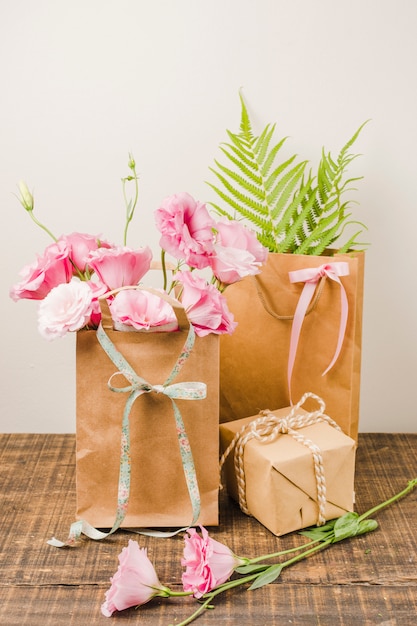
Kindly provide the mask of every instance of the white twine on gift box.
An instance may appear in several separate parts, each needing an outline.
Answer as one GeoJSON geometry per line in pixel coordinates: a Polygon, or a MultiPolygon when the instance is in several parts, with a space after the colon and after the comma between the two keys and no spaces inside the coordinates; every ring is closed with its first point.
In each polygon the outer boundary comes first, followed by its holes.
{"type": "Polygon", "coordinates": [[[318,517],[317,526],[324,525],[326,521],[325,512],[327,500],[325,475],[322,455],[319,447],[297,430],[323,421],[340,431],[342,429],[330,417],[325,414],[325,403],[320,397],[311,392],[307,392],[302,397],[291,409],[286,417],[278,417],[269,410],[261,411],[256,419],[245,425],[236,433],[232,441],[222,456],[220,462],[220,472],[227,457],[235,447],[234,462],[238,491],[239,505],[244,514],[251,515],[246,498],[246,482],[244,468],[244,449],[249,440],[255,439],[262,444],[272,443],[281,434],[288,434],[311,451],[313,457],[315,478],[317,487],[318,517]],[[319,405],[318,410],[301,414],[297,414],[299,410],[309,398],[316,400],[319,405]]]}

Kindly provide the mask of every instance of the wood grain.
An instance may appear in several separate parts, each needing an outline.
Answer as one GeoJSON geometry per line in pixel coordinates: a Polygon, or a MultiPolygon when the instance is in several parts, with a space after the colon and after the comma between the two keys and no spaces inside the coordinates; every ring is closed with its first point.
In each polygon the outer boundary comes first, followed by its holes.
{"type": "MultiPolygon", "coordinates": [[[[0,434],[1,491],[0,536],[0,624],[7,626],[73,626],[108,624],[99,611],[111,577],[117,569],[117,556],[132,535],[122,530],[103,542],[83,541],[78,548],[60,550],[47,545],[46,541],[54,535],[62,539],[66,537],[75,512],[75,439],[74,435],[0,434]]],[[[417,615],[417,490],[401,501],[378,513],[379,528],[375,532],[340,543],[284,571],[277,582],[254,592],[241,589],[217,597],[214,610],[207,611],[196,623],[261,626],[286,624],[323,626],[377,624],[382,626],[413,625],[417,615]]],[[[417,434],[362,434],[359,439],[356,476],[357,511],[361,513],[404,488],[409,480],[417,475],[417,434]]],[[[299,545],[305,541],[297,532],[278,539],[255,520],[242,514],[236,504],[222,491],[220,499],[220,526],[209,530],[213,537],[227,544],[237,554],[249,557],[299,545]]],[[[119,623],[159,626],[178,623],[194,610],[195,601],[191,599],[155,600],[137,610],[130,609],[111,618],[119,623]]],[[[183,538],[160,539],[136,537],[156,566],[160,580],[166,585],[180,590],[183,538]]]]}

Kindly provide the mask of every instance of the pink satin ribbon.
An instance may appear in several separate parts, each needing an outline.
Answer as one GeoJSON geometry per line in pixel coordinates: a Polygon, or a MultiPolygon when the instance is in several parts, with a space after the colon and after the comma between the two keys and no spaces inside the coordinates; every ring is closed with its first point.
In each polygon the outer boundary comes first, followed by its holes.
{"type": "Polygon", "coordinates": [[[291,393],[291,382],[295,359],[302,325],[308,308],[318,283],[323,276],[326,276],[340,285],[341,310],[338,339],[336,349],[333,357],[330,363],[322,375],[325,376],[334,365],[340,353],[344,338],[346,328],[348,313],[348,302],[346,292],[339,276],[345,276],[349,274],[349,264],[341,261],[322,265],[316,268],[308,268],[289,272],[290,283],[300,282],[304,282],[305,284],[297,305],[294,317],[291,333],[287,376],[290,401],[292,406],[291,393]]]}

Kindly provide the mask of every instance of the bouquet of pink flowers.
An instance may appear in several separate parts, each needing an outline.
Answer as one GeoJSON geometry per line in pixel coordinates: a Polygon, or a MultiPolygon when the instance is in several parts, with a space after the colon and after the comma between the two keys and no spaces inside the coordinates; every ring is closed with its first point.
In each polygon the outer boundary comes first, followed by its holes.
{"type": "MultiPolygon", "coordinates": [[[[126,207],[126,220],[123,246],[116,245],[100,237],[77,232],[57,238],[34,216],[34,198],[25,183],[20,183],[20,202],[36,224],[45,230],[54,240],[33,263],[24,267],[20,273],[22,279],[10,289],[10,295],[13,300],[28,299],[39,300],[38,327],[42,336],[50,340],[84,328],[96,329],[101,319],[100,298],[107,298],[115,329],[123,330],[150,331],[174,331],[178,326],[171,305],[153,293],[131,288],[147,282],[149,270],[156,265],[149,247],[130,248],[126,245],[127,233],[138,199],[138,181],[134,159],[130,156],[128,165],[132,173],[122,180],[126,207]],[[126,194],[126,184],[131,181],[135,183],[135,192],[129,200],[126,194]]],[[[183,305],[197,335],[232,333],[237,325],[222,293],[227,285],[259,272],[268,254],[255,235],[240,222],[223,218],[217,221],[210,215],[205,205],[195,200],[187,193],[179,193],[165,199],[155,213],[155,222],[160,233],[161,262],[164,278],[163,292],[174,295],[183,305]],[[168,285],[167,266],[172,272],[172,279],[168,285]],[[166,253],[173,257],[174,262],[166,263],[166,253]],[[200,275],[196,270],[204,270],[200,275]]]]}

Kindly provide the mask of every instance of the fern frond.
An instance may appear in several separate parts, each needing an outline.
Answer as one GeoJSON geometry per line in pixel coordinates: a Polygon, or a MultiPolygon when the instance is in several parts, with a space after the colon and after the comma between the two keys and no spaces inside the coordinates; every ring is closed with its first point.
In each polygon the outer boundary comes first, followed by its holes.
{"type": "Polygon", "coordinates": [[[211,185],[214,190],[226,201],[227,201],[238,211],[241,206],[247,207],[253,211],[262,215],[266,215],[269,213],[262,203],[258,202],[246,194],[242,193],[223,176],[219,172],[214,172],[217,177],[223,184],[228,194],[224,193],[218,188],[213,185],[211,185]],[[232,198],[237,205],[231,203],[232,198]]]}
{"type": "Polygon", "coordinates": [[[284,210],[287,203],[292,194],[295,192],[295,187],[303,177],[305,167],[307,162],[299,163],[283,176],[279,179],[274,188],[268,195],[268,202],[271,207],[271,214],[272,220],[276,220],[284,210]]]}
{"type": "Polygon", "coordinates": [[[232,215],[224,209],[220,209],[217,205],[213,204],[212,205],[216,210],[216,212],[230,219],[246,218],[254,226],[258,234],[264,232],[268,235],[271,231],[271,225],[270,221],[257,212],[249,209],[235,201],[233,197],[229,197],[210,183],[208,183],[219,195],[225,202],[235,210],[234,214],[232,215]]]}
{"type": "MultiPolygon", "coordinates": [[[[334,236],[334,234],[340,226],[340,222],[337,221],[337,210],[331,214],[321,218],[309,235],[302,241],[297,250],[297,254],[314,254],[310,251],[316,248],[320,243],[325,236],[327,242],[327,235],[330,231],[334,236]],[[336,227],[336,231],[332,229],[336,227]],[[335,221],[336,225],[334,226],[335,221]]],[[[329,246],[324,245],[323,249],[329,246]]]]}
{"type": "Polygon", "coordinates": [[[343,254],[348,252],[353,248],[366,245],[367,244],[360,244],[356,238],[364,231],[360,230],[359,230],[349,239],[345,242],[345,243],[338,251],[339,254],[343,254]]]}
{"type": "MultiPolygon", "coordinates": [[[[259,200],[264,201],[265,199],[265,193],[259,185],[263,180],[259,177],[253,177],[250,181],[245,177],[240,175],[219,163],[215,161],[216,165],[223,174],[227,176],[236,184],[259,200]]],[[[225,176],[220,177],[219,173],[215,171],[211,168],[209,168],[224,184],[227,189],[227,186],[225,176]]]]}
{"type": "MultiPolygon", "coordinates": [[[[248,167],[238,159],[235,155],[228,152],[225,148],[221,146],[220,148],[224,154],[229,159],[231,163],[235,165],[238,170],[245,176],[251,180],[254,184],[261,185],[262,183],[262,178],[255,167],[248,167]]],[[[215,164],[220,168],[218,161],[215,161],[215,164]]]]}
{"type": "Polygon", "coordinates": [[[342,155],[346,154],[349,149],[353,146],[362,130],[365,126],[367,124],[371,121],[368,119],[360,125],[356,132],[354,134],[343,147],[340,152],[341,156],[342,155]]]}
{"type": "Polygon", "coordinates": [[[236,135],[229,131],[227,131],[229,137],[231,141],[230,147],[234,146],[238,153],[242,155],[245,158],[252,162],[253,162],[253,156],[250,144],[242,139],[240,136],[236,135]]]}
{"type": "Polygon", "coordinates": [[[293,252],[298,248],[300,239],[305,237],[303,227],[315,201],[315,197],[317,190],[313,190],[308,198],[307,202],[305,202],[303,206],[301,195],[304,199],[311,189],[311,178],[300,191],[297,197],[293,200],[303,207],[296,217],[292,216],[292,222],[286,230],[284,239],[279,245],[279,252],[293,252]]]}
{"type": "MultiPolygon", "coordinates": [[[[323,148],[316,176],[310,172],[306,175],[307,161],[299,161],[296,154],[278,162],[278,157],[287,137],[275,141],[276,124],[267,124],[258,137],[254,132],[248,111],[241,93],[239,93],[241,105],[240,129],[238,133],[227,131],[229,142],[221,144],[220,148],[228,163],[223,164],[216,160],[210,169],[217,179],[217,184],[207,183],[230,209],[211,203],[218,214],[234,219],[246,219],[254,226],[260,241],[272,251],[285,251],[302,254],[319,254],[339,239],[349,221],[348,209],[350,202],[345,200],[345,194],[353,190],[352,184],[362,177],[346,178],[346,169],[358,155],[351,154],[350,150],[366,123],[362,124],[354,134],[344,145],[335,158],[323,148]]],[[[356,245],[359,232],[349,238],[343,247],[356,245]]]]}
{"type": "Polygon", "coordinates": [[[296,157],[295,155],[294,155],[278,166],[274,170],[270,175],[264,182],[266,190],[270,190],[272,186],[276,184],[278,177],[289,167],[296,157]]]}
{"type": "Polygon", "coordinates": [[[250,139],[253,137],[251,123],[249,115],[241,92],[240,90],[239,94],[241,105],[241,116],[240,129],[242,134],[250,139]]]}
{"type": "Polygon", "coordinates": [[[268,149],[274,133],[275,129],[275,125],[269,126],[271,125],[267,125],[264,130],[259,137],[255,138],[252,146],[253,152],[256,156],[259,163],[263,163],[267,154],[268,154],[268,149]]]}

